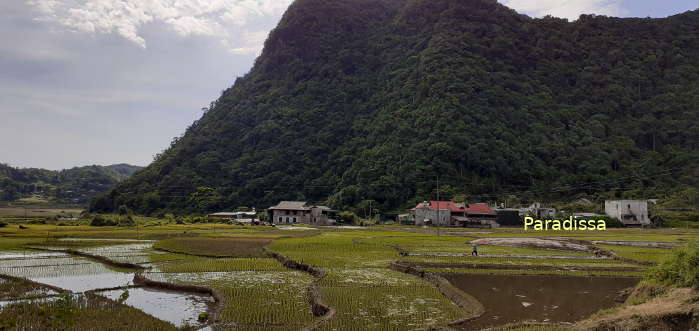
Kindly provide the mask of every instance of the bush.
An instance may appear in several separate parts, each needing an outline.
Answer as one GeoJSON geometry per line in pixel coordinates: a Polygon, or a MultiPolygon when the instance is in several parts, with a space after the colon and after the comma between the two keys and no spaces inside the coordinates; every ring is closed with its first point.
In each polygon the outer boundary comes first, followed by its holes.
{"type": "Polygon", "coordinates": [[[118,224],[112,220],[104,218],[103,216],[99,215],[95,215],[91,221],[90,224],[92,226],[98,226],[96,227],[105,226],[114,226],[118,224]]]}
{"type": "Polygon", "coordinates": [[[0,222],[0,228],[3,228],[7,226],[8,224],[4,222],[0,222]]]}
{"type": "Polygon", "coordinates": [[[619,228],[623,227],[623,223],[618,219],[613,217],[607,216],[602,216],[597,218],[597,220],[604,220],[607,228],[619,228]]]}
{"type": "Polygon", "coordinates": [[[699,290],[699,241],[693,241],[685,246],[675,249],[670,257],[661,264],[649,270],[649,278],[667,285],[682,287],[692,287],[699,290]]]}
{"type": "Polygon", "coordinates": [[[359,218],[355,213],[345,211],[347,212],[340,212],[338,215],[338,219],[336,220],[340,223],[349,224],[355,224],[359,219],[359,218]]]}
{"type": "Polygon", "coordinates": [[[120,219],[118,226],[134,226],[137,224],[131,215],[129,215],[124,218],[120,219]]]}

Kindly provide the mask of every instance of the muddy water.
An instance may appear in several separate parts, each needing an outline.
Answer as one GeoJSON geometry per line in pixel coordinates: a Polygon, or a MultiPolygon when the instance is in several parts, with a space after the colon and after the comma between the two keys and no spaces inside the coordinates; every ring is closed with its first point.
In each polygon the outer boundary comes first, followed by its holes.
{"type": "Polygon", "coordinates": [[[530,276],[488,275],[443,274],[452,284],[478,299],[484,306],[486,310],[485,315],[463,324],[458,327],[464,330],[477,330],[525,320],[544,322],[573,322],[584,318],[602,309],[610,308],[618,304],[614,301],[618,296],[619,291],[636,285],[640,279],[634,278],[556,276],[534,275],[530,276]]]}
{"type": "MultiPolygon", "coordinates": [[[[153,290],[142,288],[129,289],[128,297],[124,303],[140,310],[159,319],[173,323],[175,326],[180,327],[187,325],[194,326],[199,324],[198,319],[200,313],[206,313],[210,306],[214,304],[213,298],[209,296],[205,296],[153,290]]],[[[101,292],[98,294],[117,301],[124,292],[122,289],[115,291],[101,292]]]]}

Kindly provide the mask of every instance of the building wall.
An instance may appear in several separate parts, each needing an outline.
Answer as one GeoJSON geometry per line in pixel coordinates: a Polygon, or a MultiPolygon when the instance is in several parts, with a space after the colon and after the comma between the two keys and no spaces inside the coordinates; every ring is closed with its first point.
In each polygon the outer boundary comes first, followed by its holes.
{"type": "Polygon", "coordinates": [[[636,215],[637,219],[640,224],[647,225],[651,224],[648,212],[648,202],[645,200],[609,200],[605,202],[605,212],[608,216],[617,218],[622,221],[622,214],[631,214],[636,215]]]}
{"type": "Polygon", "coordinates": [[[323,211],[321,208],[313,207],[310,211],[308,218],[309,222],[308,221],[309,224],[318,225],[329,225],[329,221],[328,216],[322,213],[323,211]]]}
{"type": "Polygon", "coordinates": [[[451,214],[449,210],[444,209],[439,211],[428,208],[415,208],[414,213],[415,225],[421,226],[425,225],[425,221],[426,219],[430,220],[433,226],[439,226],[446,227],[451,226],[450,222],[451,218],[451,214]]]}
{"type": "Polygon", "coordinates": [[[275,224],[285,224],[304,223],[308,223],[309,219],[310,211],[288,210],[272,210],[272,222],[275,224]]]}

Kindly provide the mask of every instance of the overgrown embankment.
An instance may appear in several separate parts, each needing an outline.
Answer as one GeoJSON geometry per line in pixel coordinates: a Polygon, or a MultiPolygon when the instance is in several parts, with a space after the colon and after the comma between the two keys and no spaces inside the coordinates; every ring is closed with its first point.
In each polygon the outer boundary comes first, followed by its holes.
{"type": "Polygon", "coordinates": [[[647,330],[699,330],[699,242],[694,242],[676,249],[666,261],[649,270],[645,280],[636,287],[623,306],[598,313],[590,318],[577,323],[575,327],[582,330],[607,330],[624,331],[647,330]]]}
{"type": "Polygon", "coordinates": [[[315,330],[333,317],[335,313],[335,309],[324,302],[320,293],[319,283],[326,275],[322,269],[311,266],[307,264],[300,263],[287,258],[275,252],[268,251],[270,255],[276,259],[286,267],[292,269],[303,271],[308,273],[314,277],[314,280],[308,290],[310,303],[314,316],[321,318],[311,325],[307,326],[304,330],[315,330]]]}
{"type": "Polygon", "coordinates": [[[420,277],[428,281],[438,288],[441,293],[463,310],[467,317],[448,323],[451,325],[456,325],[481,316],[485,311],[485,309],[479,301],[451,284],[448,280],[438,274],[418,269],[408,264],[396,262],[393,262],[390,266],[391,269],[420,277]]]}

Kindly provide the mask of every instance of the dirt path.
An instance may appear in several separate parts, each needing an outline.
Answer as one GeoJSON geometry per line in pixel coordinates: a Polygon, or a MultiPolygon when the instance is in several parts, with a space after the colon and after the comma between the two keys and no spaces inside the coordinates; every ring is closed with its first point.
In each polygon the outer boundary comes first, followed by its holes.
{"type": "Polygon", "coordinates": [[[477,256],[473,256],[469,253],[411,253],[409,252],[404,254],[404,256],[431,257],[471,257],[475,259],[482,258],[511,258],[534,259],[565,259],[588,260],[611,260],[615,258],[606,256],[586,256],[564,255],[533,255],[511,254],[480,254],[477,256]]]}
{"type": "Polygon", "coordinates": [[[450,263],[428,262],[401,262],[402,264],[416,268],[449,268],[472,269],[508,270],[539,270],[568,271],[594,271],[617,272],[642,272],[646,270],[645,268],[635,267],[622,267],[578,266],[557,266],[535,265],[492,264],[464,263],[450,263]]]}
{"type": "Polygon", "coordinates": [[[659,242],[637,241],[599,241],[595,240],[597,241],[592,241],[593,244],[610,245],[632,246],[635,247],[660,248],[665,248],[669,249],[683,245],[685,243],[667,242],[659,242]]]}

